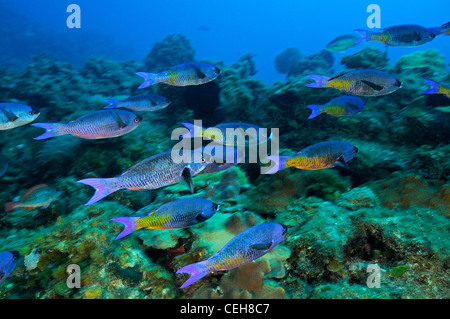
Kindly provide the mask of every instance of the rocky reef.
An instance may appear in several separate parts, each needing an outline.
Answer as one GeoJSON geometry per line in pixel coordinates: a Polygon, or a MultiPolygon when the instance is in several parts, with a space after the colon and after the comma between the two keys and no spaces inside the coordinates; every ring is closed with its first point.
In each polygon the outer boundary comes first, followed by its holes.
{"type": "MultiPolygon", "coordinates": [[[[33,140],[41,131],[29,126],[0,133],[0,150],[12,162],[7,172],[0,180],[0,203],[12,200],[11,196],[39,183],[46,183],[62,193],[47,209],[0,214],[0,251],[18,250],[22,257],[14,271],[0,287],[0,298],[216,298],[449,298],[450,166],[449,113],[438,109],[449,105],[445,97],[437,101],[420,94],[426,88],[425,77],[449,84],[448,61],[435,49],[418,51],[404,56],[392,64],[384,52],[367,47],[352,55],[343,56],[339,62],[348,69],[375,68],[390,72],[403,82],[403,88],[392,94],[377,98],[367,97],[364,111],[351,117],[337,118],[323,114],[309,121],[309,104],[324,104],[341,94],[332,89],[316,90],[303,86],[311,80],[303,77],[308,73],[333,75],[333,56],[323,51],[306,57],[291,48],[276,58],[277,71],[288,75],[286,82],[269,85],[252,77],[258,72],[250,52],[231,65],[216,62],[223,72],[211,86],[194,88],[154,85],[148,91],[166,96],[173,101],[165,110],[141,114],[145,121],[131,134],[105,141],[90,141],[68,136],[42,141],[33,140]],[[360,153],[349,163],[350,169],[340,168],[306,171],[289,168],[272,175],[260,175],[260,164],[242,164],[221,172],[194,176],[194,194],[182,183],[152,191],[134,192],[117,192],[90,206],[83,206],[93,190],[75,182],[81,178],[117,176],[139,160],[171,149],[175,142],[169,136],[180,123],[204,118],[207,124],[242,121],[280,130],[280,155],[291,155],[312,144],[327,140],[347,141],[358,147],[360,153]],[[177,288],[187,279],[187,274],[174,274],[180,267],[209,258],[240,231],[264,222],[280,222],[288,227],[287,236],[274,250],[257,260],[230,271],[211,274],[184,289],[177,288]],[[140,230],[120,240],[113,240],[124,226],[109,220],[119,216],[139,216],[167,202],[192,196],[206,198],[220,204],[220,210],[210,219],[193,227],[171,230],[140,230]],[[71,263],[81,267],[81,288],[67,288],[67,269],[71,263]],[[369,264],[380,267],[381,288],[370,288],[367,284],[369,264]],[[200,94],[208,95],[198,106],[192,99],[200,94]]],[[[21,71],[0,70],[0,100],[33,105],[41,110],[39,121],[68,122],[88,112],[100,109],[107,105],[102,99],[123,98],[137,94],[141,80],[134,73],[138,71],[162,71],[165,67],[195,59],[195,51],[184,35],[171,35],[156,44],[144,60],[119,62],[106,58],[91,58],[80,68],[58,60],[39,57],[21,71]]]]}

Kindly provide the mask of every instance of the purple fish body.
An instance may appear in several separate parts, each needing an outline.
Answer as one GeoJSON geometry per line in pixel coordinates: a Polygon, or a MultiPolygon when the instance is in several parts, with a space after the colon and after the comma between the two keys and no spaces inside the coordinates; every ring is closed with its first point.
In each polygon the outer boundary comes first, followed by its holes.
{"type": "Polygon", "coordinates": [[[0,130],[6,130],[14,128],[28,124],[35,120],[40,114],[38,110],[34,107],[22,104],[14,103],[0,103],[0,130]]]}
{"type": "Polygon", "coordinates": [[[46,139],[67,134],[86,139],[103,139],[121,136],[130,132],[137,128],[142,122],[142,117],[125,110],[113,109],[115,110],[102,110],[89,113],[73,121],[66,124],[60,123],[36,123],[31,125],[48,130],[44,134],[33,139],[37,140],[46,139]]]}
{"type": "Polygon", "coordinates": [[[164,204],[157,209],[142,217],[119,217],[113,218],[110,220],[125,224],[125,229],[114,239],[116,240],[122,238],[131,233],[142,228],[149,229],[155,229],[166,230],[179,228],[183,228],[195,225],[208,219],[213,216],[215,212],[219,209],[219,205],[214,203],[209,200],[201,198],[187,198],[177,200],[164,204]]]}
{"type": "Polygon", "coordinates": [[[214,80],[219,75],[221,71],[218,67],[208,63],[198,62],[191,62],[173,66],[165,71],[158,73],[137,72],[136,74],[144,78],[144,81],[139,88],[140,89],[162,82],[174,86],[182,86],[199,85],[207,83],[214,80]]]}
{"type": "Polygon", "coordinates": [[[18,252],[16,251],[6,251],[0,253],[0,284],[5,280],[14,269],[18,260],[20,256],[18,252]]]}
{"type": "Polygon", "coordinates": [[[112,99],[104,100],[111,104],[107,106],[106,105],[105,109],[118,108],[125,108],[129,110],[136,111],[154,111],[162,109],[166,107],[171,103],[166,97],[156,94],[142,94],[140,95],[132,96],[124,100],[110,100],[112,99]]]}
{"type": "Polygon", "coordinates": [[[188,265],[180,269],[175,273],[188,273],[192,276],[179,288],[184,288],[199,280],[208,274],[214,272],[233,269],[258,258],[264,255],[270,251],[280,243],[286,235],[287,229],[284,225],[277,223],[264,223],[247,229],[233,238],[224,246],[210,258],[204,261],[188,265]]]}
{"type": "MultiPolygon", "coordinates": [[[[185,180],[190,188],[191,192],[194,190],[192,182],[192,177],[202,171],[208,163],[202,158],[202,162],[198,163],[193,161],[188,163],[184,162],[176,163],[172,158],[172,152],[161,153],[148,158],[134,165],[121,175],[117,177],[109,178],[89,178],[78,181],[78,183],[82,183],[90,186],[96,189],[95,195],[84,205],[89,205],[94,203],[114,192],[122,189],[135,190],[150,190],[159,188],[178,183],[182,180],[185,180]]],[[[194,158],[193,150],[191,158],[194,158]]]]}

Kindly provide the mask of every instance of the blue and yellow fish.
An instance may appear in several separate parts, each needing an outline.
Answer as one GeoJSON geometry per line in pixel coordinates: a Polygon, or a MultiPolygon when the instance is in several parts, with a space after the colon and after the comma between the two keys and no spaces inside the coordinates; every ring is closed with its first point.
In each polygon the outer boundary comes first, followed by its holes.
{"type": "Polygon", "coordinates": [[[430,85],[430,88],[422,92],[424,94],[442,94],[449,98],[450,98],[450,87],[433,81],[428,79],[424,79],[425,82],[430,85]]]}
{"type": "Polygon", "coordinates": [[[144,82],[137,88],[141,89],[161,82],[174,86],[187,86],[204,84],[214,80],[221,72],[219,68],[212,64],[201,62],[192,62],[174,66],[165,71],[158,73],[137,72],[136,74],[144,78],[144,82]]]}
{"type": "Polygon", "coordinates": [[[167,230],[192,226],[208,219],[213,216],[215,212],[219,210],[219,205],[214,203],[209,200],[201,198],[187,198],[173,201],[165,204],[145,216],[137,217],[115,217],[110,220],[121,223],[125,225],[125,229],[114,239],[116,240],[122,238],[140,229],[150,229],[167,230]]]}
{"type": "Polygon", "coordinates": [[[264,223],[247,229],[237,235],[211,257],[204,261],[188,265],[181,268],[175,273],[188,273],[192,276],[179,288],[184,288],[199,280],[210,273],[232,269],[259,258],[269,252],[281,242],[285,236],[287,231],[287,227],[278,223],[264,223]]]}
{"type": "Polygon", "coordinates": [[[308,119],[312,119],[322,113],[326,113],[330,115],[337,116],[350,116],[356,114],[360,112],[364,109],[364,100],[358,97],[350,96],[344,96],[333,99],[329,102],[324,105],[308,105],[307,108],[311,109],[312,112],[308,119]]]}
{"type": "Polygon", "coordinates": [[[273,161],[275,164],[272,168],[267,171],[266,174],[273,174],[280,170],[290,167],[306,170],[315,170],[335,167],[338,165],[348,168],[347,162],[354,158],[358,151],[356,147],[349,143],[341,141],[328,141],[326,142],[322,142],[309,146],[292,156],[268,156],[267,158],[273,161]]]}

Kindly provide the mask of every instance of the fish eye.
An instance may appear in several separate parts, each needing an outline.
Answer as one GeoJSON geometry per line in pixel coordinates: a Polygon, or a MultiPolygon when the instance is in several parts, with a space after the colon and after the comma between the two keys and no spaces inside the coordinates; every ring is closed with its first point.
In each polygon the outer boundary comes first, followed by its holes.
{"type": "Polygon", "coordinates": [[[358,153],[358,148],[354,147],[353,151],[352,149],[352,154],[354,154],[358,153]]]}
{"type": "Polygon", "coordinates": [[[29,115],[35,115],[36,113],[37,112],[33,110],[29,112],[29,115]]]}
{"type": "Polygon", "coordinates": [[[220,74],[221,70],[219,68],[215,67],[214,73],[216,74],[220,74]]]}
{"type": "Polygon", "coordinates": [[[17,258],[15,257],[14,256],[12,260],[14,263],[17,262],[17,258]]]}
{"type": "Polygon", "coordinates": [[[432,39],[436,37],[437,36],[433,33],[431,33],[430,35],[430,39],[431,37],[432,39]]]}
{"type": "Polygon", "coordinates": [[[206,163],[206,160],[203,156],[201,160],[202,163],[206,163]]]}

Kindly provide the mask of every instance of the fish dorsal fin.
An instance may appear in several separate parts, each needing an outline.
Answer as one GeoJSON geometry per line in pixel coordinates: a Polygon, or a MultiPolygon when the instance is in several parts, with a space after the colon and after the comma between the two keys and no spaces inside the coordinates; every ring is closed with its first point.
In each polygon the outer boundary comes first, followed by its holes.
{"type": "Polygon", "coordinates": [[[206,77],[206,75],[200,70],[198,66],[195,65],[193,66],[196,73],[199,79],[202,79],[206,77]]]}
{"type": "Polygon", "coordinates": [[[121,118],[118,113],[114,111],[115,112],[113,112],[115,116],[120,129],[122,129],[126,127],[127,126],[123,120],[121,118]]]}
{"type": "Polygon", "coordinates": [[[11,111],[4,108],[0,108],[0,109],[5,115],[8,119],[9,121],[14,122],[19,118],[11,112],[11,111]]]}
{"type": "Polygon", "coordinates": [[[189,167],[185,167],[182,172],[181,175],[187,184],[192,194],[193,192],[194,194],[194,189],[191,172],[189,167]]]}
{"type": "Polygon", "coordinates": [[[37,185],[31,188],[24,193],[21,197],[21,201],[27,198],[30,194],[38,189],[46,187],[49,187],[45,184],[39,184],[41,185],[37,185]]]}
{"type": "Polygon", "coordinates": [[[250,245],[251,250],[252,249],[259,250],[266,250],[270,248],[272,244],[271,242],[267,243],[258,243],[250,245]]]}
{"type": "Polygon", "coordinates": [[[372,82],[364,80],[361,80],[361,82],[367,85],[376,91],[381,91],[383,88],[383,86],[378,85],[372,82]]]}

